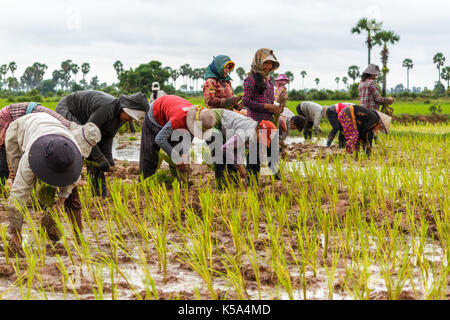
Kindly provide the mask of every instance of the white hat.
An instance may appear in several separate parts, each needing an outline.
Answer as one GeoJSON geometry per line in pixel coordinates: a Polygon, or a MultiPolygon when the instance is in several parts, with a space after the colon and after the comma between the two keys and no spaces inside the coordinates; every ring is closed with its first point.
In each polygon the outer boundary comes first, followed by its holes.
{"type": "Polygon", "coordinates": [[[89,157],[92,149],[101,139],[101,133],[99,128],[93,123],[89,122],[84,125],[80,125],[72,121],[70,124],[70,129],[69,129],[74,137],[78,147],[80,148],[81,153],[85,158],[89,157]]]}
{"type": "Polygon", "coordinates": [[[158,82],[153,82],[152,85],[152,91],[155,90],[160,90],[160,86],[158,82]]]}
{"type": "Polygon", "coordinates": [[[141,123],[142,119],[145,115],[146,113],[147,112],[138,110],[127,108],[122,108],[123,111],[139,123],[141,123]]]}

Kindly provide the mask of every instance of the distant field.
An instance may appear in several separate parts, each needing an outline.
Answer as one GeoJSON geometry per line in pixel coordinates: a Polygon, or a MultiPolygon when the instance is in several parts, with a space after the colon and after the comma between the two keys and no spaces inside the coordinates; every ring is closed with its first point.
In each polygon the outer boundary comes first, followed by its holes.
{"type": "MultiPolygon", "coordinates": [[[[446,99],[447,100],[430,100],[430,102],[425,105],[423,101],[403,102],[395,102],[393,106],[394,110],[394,114],[399,115],[404,113],[413,115],[420,114],[430,114],[429,107],[433,104],[440,105],[443,114],[450,114],[450,100],[446,99]]],[[[313,101],[324,106],[328,106],[334,104],[338,102],[348,102],[359,103],[359,100],[338,101],[332,100],[325,100],[323,101],[313,101]]],[[[301,101],[288,101],[288,108],[296,114],[296,107],[301,101]]],[[[204,104],[203,97],[191,97],[187,99],[192,102],[190,103],[197,104],[204,104]]],[[[56,108],[57,102],[53,101],[45,101],[40,103],[45,106],[54,110],[56,108]]],[[[7,105],[12,104],[5,99],[0,99],[0,107],[2,108],[7,105]]]]}

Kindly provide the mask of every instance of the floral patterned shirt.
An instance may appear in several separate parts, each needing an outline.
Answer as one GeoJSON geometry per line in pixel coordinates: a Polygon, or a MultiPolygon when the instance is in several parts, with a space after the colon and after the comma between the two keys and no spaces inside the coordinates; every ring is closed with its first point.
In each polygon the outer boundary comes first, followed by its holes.
{"type": "Polygon", "coordinates": [[[231,81],[224,81],[212,78],[208,78],[205,82],[203,86],[204,98],[205,103],[208,108],[224,108],[224,103],[226,98],[233,96],[233,90],[231,85],[231,81]]]}

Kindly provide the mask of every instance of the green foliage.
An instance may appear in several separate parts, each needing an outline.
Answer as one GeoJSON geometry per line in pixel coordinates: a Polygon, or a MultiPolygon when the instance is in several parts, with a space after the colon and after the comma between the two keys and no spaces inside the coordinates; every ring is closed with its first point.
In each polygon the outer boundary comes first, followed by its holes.
{"type": "Polygon", "coordinates": [[[442,113],[442,109],[441,109],[440,105],[432,105],[429,107],[429,111],[433,114],[440,113],[442,113]]]}
{"type": "Polygon", "coordinates": [[[151,87],[152,83],[156,81],[160,83],[162,91],[166,89],[164,83],[169,79],[170,75],[167,70],[162,67],[162,63],[158,61],[151,61],[150,63],[144,64],[139,65],[135,70],[131,69],[123,72],[118,75],[119,83],[118,85],[121,90],[128,93],[132,93],[140,91],[148,95],[152,92],[151,87]]]}

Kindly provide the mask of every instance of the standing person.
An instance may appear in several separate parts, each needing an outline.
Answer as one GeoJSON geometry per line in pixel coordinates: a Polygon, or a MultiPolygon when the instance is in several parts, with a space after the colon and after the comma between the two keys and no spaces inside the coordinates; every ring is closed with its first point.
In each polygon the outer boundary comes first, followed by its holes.
{"type": "Polygon", "coordinates": [[[152,85],[152,92],[150,96],[149,103],[151,103],[158,98],[162,96],[167,95],[164,91],[160,89],[160,84],[157,82],[153,82],[152,85]]]}
{"type": "MultiPolygon", "coordinates": [[[[139,173],[143,173],[144,179],[153,175],[157,169],[159,158],[159,150],[161,149],[166,152],[169,157],[172,157],[172,152],[175,145],[185,141],[172,141],[172,136],[175,131],[181,129],[188,130],[192,136],[202,139],[202,132],[213,127],[216,120],[212,111],[199,106],[195,106],[186,99],[173,95],[166,95],[157,99],[150,105],[150,109],[145,116],[143,123],[141,141],[139,167],[139,173]]],[[[182,172],[188,171],[187,156],[188,155],[184,154],[182,163],[177,164],[177,169],[182,172]]],[[[190,146],[191,140],[188,146],[190,146]]]]}
{"type": "MultiPolygon", "coordinates": [[[[83,157],[88,157],[93,146],[101,140],[101,134],[99,128],[94,124],[89,122],[82,127],[72,122],[70,130],[49,114],[43,112],[30,114],[21,117],[10,124],[6,132],[5,141],[7,156],[11,169],[16,175],[12,185],[8,205],[8,217],[9,221],[8,230],[11,235],[10,242],[13,251],[20,250],[23,216],[19,208],[24,208],[33,188],[37,178],[50,185],[60,188],[59,197],[55,204],[55,208],[61,208],[63,204],[73,226],[75,233],[77,228],[82,231],[82,224],[81,205],[76,186],[82,171],[83,157]]],[[[51,226],[43,220],[44,226],[47,230],[50,238],[55,241],[59,240],[59,236],[51,232],[51,226]]]]}
{"type": "Polygon", "coordinates": [[[51,115],[67,128],[70,128],[70,122],[62,116],[56,112],[48,108],[44,107],[38,103],[32,102],[25,102],[8,105],[4,107],[0,110],[0,179],[4,184],[8,178],[10,174],[6,158],[6,150],[4,145],[6,132],[11,122],[27,114],[34,113],[39,113],[43,112],[51,115]]]}
{"type": "Polygon", "coordinates": [[[391,117],[388,116],[376,110],[371,110],[365,107],[355,105],[351,105],[341,110],[338,116],[338,118],[344,132],[346,143],[346,149],[349,154],[359,151],[359,142],[361,142],[368,157],[371,152],[371,141],[374,135],[374,132],[379,130],[387,135],[389,132],[391,117]]]}
{"type": "Polygon", "coordinates": [[[332,129],[329,134],[327,142],[327,147],[330,147],[338,131],[339,133],[339,148],[344,148],[345,146],[345,139],[342,131],[342,127],[339,122],[338,117],[339,112],[343,109],[351,105],[355,105],[352,103],[337,103],[328,107],[326,111],[326,116],[332,127],[332,129]]]}
{"type": "Polygon", "coordinates": [[[211,154],[213,158],[215,173],[215,178],[218,188],[222,189],[225,184],[225,169],[232,173],[238,173],[243,178],[247,178],[247,173],[244,166],[244,150],[246,144],[254,143],[258,144],[263,143],[266,147],[270,146],[270,136],[275,127],[270,121],[264,120],[259,123],[252,119],[237,112],[223,109],[214,109],[211,111],[215,114],[216,122],[211,133],[211,137],[206,140],[211,150],[211,154]],[[272,129],[263,131],[259,129],[263,127],[272,129]]]}
{"type": "Polygon", "coordinates": [[[228,75],[233,71],[235,64],[227,55],[217,55],[205,70],[204,78],[205,82],[203,86],[203,89],[205,105],[209,108],[223,108],[232,110],[235,109],[241,109],[238,106],[241,98],[233,94],[233,90],[231,84],[231,77],[228,75]]]}
{"type": "Polygon", "coordinates": [[[305,101],[297,105],[296,109],[298,114],[304,117],[307,122],[304,129],[304,136],[305,140],[312,138],[312,127],[314,127],[314,131],[317,137],[318,137],[321,132],[320,127],[320,123],[325,115],[327,107],[326,106],[322,106],[314,102],[310,101],[305,101]]]}
{"type": "MultiPolygon", "coordinates": [[[[287,98],[288,96],[287,91],[286,84],[289,83],[289,79],[287,78],[286,74],[280,74],[275,80],[275,104],[277,104],[282,108],[283,112],[286,110],[287,98]]],[[[279,122],[280,116],[279,114],[275,114],[273,118],[273,121],[276,127],[279,128],[279,122]]]]}
{"type": "Polygon", "coordinates": [[[114,166],[114,162],[112,156],[112,149],[113,139],[120,127],[127,122],[133,120],[140,121],[148,111],[149,105],[146,96],[141,92],[131,95],[122,95],[118,98],[104,92],[91,90],[85,90],[72,93],[62,98],[56,107],[56,111],[67,119],[75,122],[79,124],[84,124],[91,121],[99,127],[102,135],[101,141],[93,148],[88,160],[95,162],[96,164],[87,166],[88,174],[92,174],[93,180],[94,191],[96,195],[107,196],[106,180],[104,172],[110,171],[110,166],[114,166]]]}
{"type": "MultiPolygon", "coordinates": [[[[360,106],[368,108],[372,110],[380,110],[380,105],[387,106],[393,104],[395,98],[391,97],[385,98],[380,96],[378,87],[376,83],[376,78],[380,73],[379,66],[374,64],[370,64],[363,72],[361,77],[361,81],[358,88],[360,97],[360,106]]],[[[375,133],[375,141],[378,141],[378,137],[375,133]]]]}
{"type": "Polygon", "coordinates": [[[390,97],[386,98],[381,97],[378,87],[376,83],[376,78],[380,73],[379,67],[374,64],[370,64],[363,72],[361,77],[361,81],[358,88],[360,99],[360,106],[368,108],[372,110],[379,110],[379,105],[390,105],[394,102],[394,98],[390,97]]]}
{"type": "MultiPolygon", "coordinates": [[[[269,74],[279,68],[279,64],[272,50],[267,48],[261,48],[255,54],[251,65],[251,69],[244,81],[244,92],[242,100],[243,105],[247,108],[247,115],[259,123],[263,120],[267,120],[272,121],[274,114],[281,114],[283,108],[274,104],[274,87],[269,74]]],[[[258,177],[260,169],[260,153],[258,149],[255,162],[248,157],[247,166],[247,170],[258,177]]],[[[268,159],[272,158],[271,151],[272,148],[267,148],[268,159]]],[[[275,175],[277,179],[280,178],[278,169],[276,169],[275,175]]],[[[278,134],[276,137],[276,150],[278,153],[278,134]]],[[[271,164],[270,168],[274,168],[271,164]]]]}

